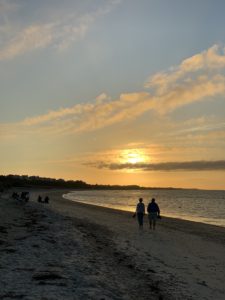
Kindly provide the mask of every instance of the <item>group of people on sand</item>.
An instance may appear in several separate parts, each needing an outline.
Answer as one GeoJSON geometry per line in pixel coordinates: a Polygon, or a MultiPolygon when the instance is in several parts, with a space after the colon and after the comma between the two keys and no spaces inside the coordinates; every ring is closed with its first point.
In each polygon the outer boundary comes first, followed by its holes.
{"type": "MultiPolygon", "coordinates": [[[[25,191],[21,192],[21,194],[17,193],[18,192],[13,192],[12,194],[12,198],[19,201],[20,202],[25,201],[23,202],[28,202],[30,198],[30,196],[29,192],[23,192],[25,191]]],[[[43,198],[39,195],[37,199],[37,202],[43,203],[47,203],[48,204],[50,199],[48,198],[50,197],[46,196],[42,199],[43,198]]]]}
{"type": "Polygon", "coordinates": [[[37,202],[42,203],[47,203],[48,205],[49,201],[49,197],[47,196],[46,195],[44,199],[41,199],[43,198],[39,195],[37,199],[37,202]]]}
{"type": "Polygon", "coordinates": [[[12,198],[21,202],[28,202],[30,197],[29,192],[22,191],[24,192],[20,192],[22,193],[20,194],[16,192],[13,192],[12,194],[12,198]]]}
{"type": "MultiPolygon", "coordinates": [[[[160,210],[158,205],[155,201],[155,198],[152,198],[151,202],[148,203],[147,209],[149,224],[149,228],[155,230],[156,226],[156,222],[157,218],[161,218],[160,214],[160,210]]],[[[139,226],[140,229],[143,229],[143,221],[145,213],[145,205],[143,202],[143,198],[139,198],[139,201],[136,207],[136,210],[133,216],[136,217],[137,215],[137,219],[139,226]]]]}

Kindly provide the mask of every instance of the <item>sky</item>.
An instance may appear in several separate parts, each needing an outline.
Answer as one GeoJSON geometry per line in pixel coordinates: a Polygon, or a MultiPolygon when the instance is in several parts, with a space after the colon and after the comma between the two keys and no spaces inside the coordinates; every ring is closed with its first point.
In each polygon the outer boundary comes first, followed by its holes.
{"type": "Polygon", "coordinates": [[[36,175],[45,177],[81,180],[91,184],[104,184],[137,185],[153,187],[172,187],[212,189],[225,189],[225,20],[224,16],[225,4],[223,0],[65,0],[0,0],[0,174],[36,175]]]}

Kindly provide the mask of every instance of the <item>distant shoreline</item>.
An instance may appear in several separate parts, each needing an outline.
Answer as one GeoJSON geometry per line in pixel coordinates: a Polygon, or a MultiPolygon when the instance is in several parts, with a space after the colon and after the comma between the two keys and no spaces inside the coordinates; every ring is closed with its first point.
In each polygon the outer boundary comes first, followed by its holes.
{"type": "Polygon", "coordinates": [[[200,190],[225,191],[225,190],[217,189],[219,190],[209,189],[194,188],[172,187],[145,187],[137,185],[121,185],[99,184],[89,184],[81,180],[69,180],[50,178],[41,177],[37,176],[19,175],[0,175],[0,191],[10,188],[28,188],[33,189],[31,188],[56,189],[64,189],[89,190],[158,190],[200,190]]]}
{"type": "Polygon", "coordinates": [[[224,192],[225,194],[225,190],[221,189],[212,189],[192,188],[186,188],[166,187],[143,187],[131,188],[124,186],[115,187],[115,188],[112,186],[108,188],[107,187],[91,188],[69,188],[65,186],[60,187],[54,186],[47,186],[25,185],[23,186],[10,186],[9,188],[5,188],[6,191],[10,189],[20,189],[18,190],[24,189],[22,190],[27,189],[31,190],[35,189],[44,190],[63,190],[68,189],[71,191],[108,191],[106,190],[116,191],[131,190],[129,191],[142,190],[187,190],[206,191],[213,191],[224,192]]]}

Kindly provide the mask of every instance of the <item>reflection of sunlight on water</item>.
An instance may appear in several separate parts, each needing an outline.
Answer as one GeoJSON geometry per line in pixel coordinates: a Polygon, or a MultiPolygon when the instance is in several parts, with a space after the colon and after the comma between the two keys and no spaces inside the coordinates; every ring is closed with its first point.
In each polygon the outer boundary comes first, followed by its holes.
{"type": "Polygon", "coordinates": [[[68,199],[77,202],[93,205],[104,207],[108,208],[121,210],[124,211],[134,212],[136,207],[136,205],[129,206],[123,205],[118,205],[108,204],[100,202],[96,202],[85,200],[79,200],[72,197],[67,194],[62,196],[66,199],[68,199]]]}
{"type": "Polygon", "coordinates": [[[225,227],[225,198],[224,200],[225,191],[212,191],[190,190],[168,190],[164,189],[160,190],[133,190],[132,191],[118,190],[108,191],[110,190],[96,191],[77,191],[64,195],[64,197],[70,200],[111,208],[133,212],[134,212],[139,197],[143,197],[146,207],[151,198],[155,197],[160,207],[162,215],[174,218],[184,219],[192,221],[216,225],[225,227]]]}

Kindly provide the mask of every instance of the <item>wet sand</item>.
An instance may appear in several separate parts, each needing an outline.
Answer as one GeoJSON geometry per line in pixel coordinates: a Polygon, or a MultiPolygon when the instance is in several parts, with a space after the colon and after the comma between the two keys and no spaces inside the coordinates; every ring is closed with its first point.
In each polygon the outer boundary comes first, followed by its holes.
{"type": "Polygon", "coordinates": [[[212,299],[223,300],[225,293],[224,281],[225,275],[225,228],[193,222],[163,217],[158,223],[155,231],[149,230],[146,217],[143,232],[138,229],[137,220],[132,218],[132,213],[72,202],[61,197],[62,191],[49,192],[31,191],[31,200],[28,204],[20,203],[10,198],[10,193],[2,195],[0,203],[0,270],[1,274],[0,283],[0,299],[212,299]],[[38,194],[50,195],[50,204],[45,204],[36,202],[38,194]]]}

